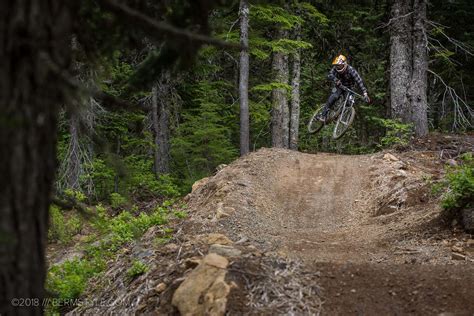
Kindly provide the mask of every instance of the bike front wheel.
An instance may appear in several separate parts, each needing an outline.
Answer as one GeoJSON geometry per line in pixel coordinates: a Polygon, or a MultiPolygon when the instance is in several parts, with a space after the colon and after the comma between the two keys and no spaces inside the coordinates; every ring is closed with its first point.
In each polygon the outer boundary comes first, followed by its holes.
{"type": "Polygon", "coordinates": [[[333,133],[333,139],[338,139],[342,137],[346,132],[349,128],[353,121],[355,116],[355,109],[352,106],[344,108],[337,121],[333,133]]]}
{"type": "Polygon", "coordinates": [[[321,107],[316,111],[315,111],[308,123],[308,132],[312,134],[315,133],[319,132],[325,124],[326,123],[322,121],[318,118],[322,115],[323,109],[325,107],[321,107]]]}

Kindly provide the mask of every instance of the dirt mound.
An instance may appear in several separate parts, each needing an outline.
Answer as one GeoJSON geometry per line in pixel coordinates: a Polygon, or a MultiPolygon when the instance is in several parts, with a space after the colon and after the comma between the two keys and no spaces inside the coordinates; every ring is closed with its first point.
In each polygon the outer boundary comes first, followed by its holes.
{"type": "Polygon", "coordinates": [[[474,284],[469,280],[461,281],[463,290],[456,291],[456,278],[463,279],[464,274],[474,272],[472,261],[474,253],[472,249],[459,254],[458,249],[470,249],[467,245],[468,235],[447,230],[440,223],[439,197],[432,196],[430,183],[442,177],[446,158],[437,151],[427,150],[379,153],[374,155],[348,156],[325,154],[312,155],[279,149],[262,149],[224,168],[213,177],[203,180],[187,198],[194,222],[199,224],[203,230],[224,232],[236,239],[249,240],[265,252],[304,261],[307,269],[316,274],[332,273],[328,267],[334,267],[334,271],[349,273],[354,282],[351,286],[347,279],[336,285],[331,281],[339,277],[315,279],[315,283],[327,289],[324,297],[338,295],[339,299],[328,299],[323,311],[341,313],[345,312],[388,313],[387,303],[392,302],[399,307],[390,310],[406,313],[418,313],[451,311],[456,312],[474,311],[474,306],[467,307],[466,302],[474,299],[474,284]],[[345,306],[345,293],[352,285],[359,302],[354,306],[353,294],[345,306]],[[441,290],[427,294],[419,289],[435,285],[442,281],[441,290]],[[359,297],[381,293],[377,303],[359,297]],[[434,277],[442,270],[450,276],[439,281],[434,277]],[[441,295],[445,301],[439,305],[435,298],[441,295]],[[378,282],[379,277],[386,277],[388,283],[378,282]],[[385,290],[396,283],[396,291],[385,290]],[[377,277],[367,277],[373,272],[377,277]],[[364,275],[358,278],[357,273],[364,275]]]}
{"type": "Polygon", "coordinates": [[[281,149],[262,149],[221,168],[214,176],[198,181],[186,199],[190,217],[174,226],[176,233],[170,243],[164,246],[151,242],[159,236],[159,231],[150,231],[141,242],[133,245],[117,262],[133,260],[139,258],[153,268],[135,280],[127,280],[123,266],[114,264],[102,279],[102,289],[89,292],[87,296],[115,302],[128,302],[126,306],[89,306],[75,311],[90,313],[112,312],[173,314],[178,310],[172,306],[172,297],[178,287],[191,276],[206,253],[213,252],[227,257],[229,263],[226,269],[225,283],[230,286],[226,309],[231,314],[327,314],[361,313],[366,314],[431,314],[442,313],[473,314],[474,288],[473,275],[474,242],[468,235],[443,228],[439,221],[438,197],[431,196],[430,183],[442,176],[444,162],[438,151],[383,152],[372,155],[350,156],[327,154],[307,154],[281,149]]]}
{"type": "MultiPolygon", "coordinates": [[[[236,239],[245,238],[257,244],[265,251],[272,251],[295,258],[320,261],[343,262],[347,261],[364,262],[376,260],[380,257],[386,256],[388,243],[394,243],[390,248],[395,252],[407,245],[407,235],[415,236],[424,232],[424,227],[437,219],[440,211],[437,200],[430,197],[429,181],[441,177],[442,163],[432,152],[382,153],[374,155],[349,156],[326,154],[311,155],[281,149],[263,149],[239,160],[221,170],[214,176],[203,181],[186,199],[192,213],[191,220],[202,225],[202,229],[211,231],[218,229],[236,239]]],[[[443,258],[437,255],[431,259],[451,261],[449,249],[445,249],[446,253],[443,258]]],[[[404,262],[404,256],[397,255],[391,258],[392,262],[404,262]]]]}

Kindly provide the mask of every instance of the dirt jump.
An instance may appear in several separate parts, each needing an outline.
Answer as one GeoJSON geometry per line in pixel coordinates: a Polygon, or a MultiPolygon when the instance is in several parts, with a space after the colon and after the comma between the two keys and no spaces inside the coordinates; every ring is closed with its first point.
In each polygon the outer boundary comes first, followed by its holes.
{"type": "Polygon", "coordinates": [[[225,228],[221,231],[237,239],[250,238],[267,251],[273,251],[280,255],[303,260],[307,269],[320,276],[316,281],[321,288],[323,300],[322,311],[326,315],[343,314],[382,315],[423,314],[470,315],[474,314],[474,266],[469,257],[457,256],[452,249],[470,249],[462,243],[470,237],[461,233],[458,238],[440,227],[438,202],[431,196],[429,180],[440,177],[441,164],[435,152],[414,152],[399,154],[381,154],[362,156],[349,156],[325,154],[306,154],[274,149],[264,149],[224,169],[196,192],[197,197],[211,187],[214,194],[206,198],[190,199],[191,206],[196,201],[196,210],[209,214],[213,208],[222,208],[228,217],[220,221],[225,228]]]}
{"type": "MultiPolygon", "coordinates": [[[[126,287],[117,275],[110,283],[107,292],[114,292],[114,300],[140,298],[140,303],[128,308],[127,312],[153,312],[161,314],[185,313],[293,315],[474,315],[474,240],[453,223],[443,223],[438,198],[431,193],[431,183],[442,176],[444,161],[437,150],[384,152],[371,155],[349,156],[329,154],[307,154],[281,149],[262,149],[223,167],[213,176],[197,182],[185,200],[189,209],[189,218],[176,226],[177,232],[172,244],[154,249],[150,259],[157,267],[126,287]],[[210,275],[216,266],[227,271],[205,284],[207,293],[192,287],[210,275]],[[206,252],[222,255],[222,260],[206,256],[206,252]],[[163,283],[167,290],[156,291],[163,283]]],[[[146,236],[141,244],[132,247],[149,248],[146,236]]],[[[81,310],[88,312],[101,312],[97,308],[81,310]]]]}

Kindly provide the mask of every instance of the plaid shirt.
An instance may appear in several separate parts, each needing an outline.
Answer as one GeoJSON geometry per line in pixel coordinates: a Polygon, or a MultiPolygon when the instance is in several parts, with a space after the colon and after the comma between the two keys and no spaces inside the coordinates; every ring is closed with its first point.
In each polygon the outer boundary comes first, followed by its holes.
{"type": "Polygon", "coordinates": [[[352,88],[355,82],[358,86],[363,93],[367,93],[367,90],[361,77],[359,74],[352,66],[348,65],[346,70],[342,73],[337,72],[336,68],[334,67],[331,69],[328,75],[328,79],[332,81],[340,80],[343,85],[352,88]]]}

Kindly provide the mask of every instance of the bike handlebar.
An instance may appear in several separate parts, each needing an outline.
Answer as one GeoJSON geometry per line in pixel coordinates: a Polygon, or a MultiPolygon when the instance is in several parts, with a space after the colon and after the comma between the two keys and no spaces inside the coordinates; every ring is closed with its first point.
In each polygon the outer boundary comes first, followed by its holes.
{"type": "Polygon", "coordinates": [[[341,84],[340,83],[339,88],[340,88],[345,91],[348,92],[349,92],[359,97],[360,98],[365,100],[365,97],[352,90],[345,86],[341,84]]]}

